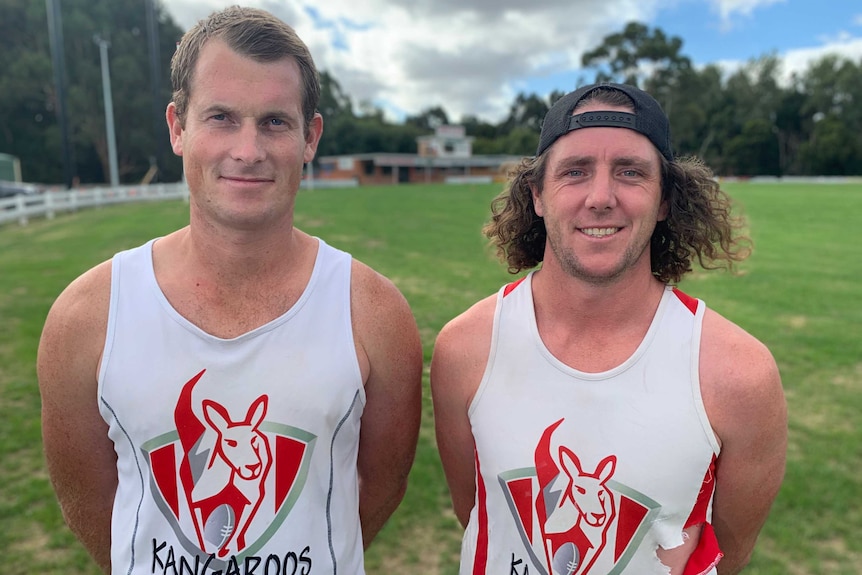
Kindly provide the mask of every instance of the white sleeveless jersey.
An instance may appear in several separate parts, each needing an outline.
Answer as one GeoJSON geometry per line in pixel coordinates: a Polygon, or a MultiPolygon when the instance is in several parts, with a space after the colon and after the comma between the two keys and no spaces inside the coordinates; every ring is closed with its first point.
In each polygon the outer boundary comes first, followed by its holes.
{"type": "Polygon", "coordinates": [[[704,523],[700,544],[689,562],[685,574],[713,574],[720,555],[711,525],[714,462],[720,450],[702,404],[698,374],[700,332],[705,304],[669,287],[664,293],[648,332],[634,354],[618,367],[598,374],[576,371],[554,357],[541,341],[535,319],[530,274],[522,281],[503,287],[498,295],[490,354],[485,372],[468,412],[475,441],[477,478],[476,499],[462,543],[461,575],[617,575],[663,575],[668,572],[655,555],[658,547],[671,548],[683,543],[682,532],[685,526],[704,523]]]}
{"type": "Polygon", "coordinates": [[[173,309],[156,283],[152,261],[152,242],[114,256],[107,335],[99,377],[99,403],[117,454],[118,484],[112,515],[112,568],[114,574],[268,575],[360,574],[364,572],[358,497],[357,458],[360,423],[365,397],[352,334],[350,302],[351,256],[320,241],[312,276],[301,297],[286,313],[263,326],[230,340],[206,334],[173,309]]]}

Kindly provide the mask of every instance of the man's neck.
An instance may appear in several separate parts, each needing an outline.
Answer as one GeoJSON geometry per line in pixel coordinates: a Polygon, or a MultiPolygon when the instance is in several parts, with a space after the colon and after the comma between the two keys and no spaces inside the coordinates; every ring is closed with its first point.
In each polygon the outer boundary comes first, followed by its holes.
{"type": "Polygon", "coordinates": [[[193,268],[204,274],[218,277],[222,285],[241,284],[251,281],[266,282],[268,277],[281,276],[300,261],[310,238],[287,222],[283,226],[260,230],[250,230],[220,229],[211,225],[190,225],[179,243],[179,252],[193,268]]]}
{"type": "Polygon", "coordinates": [[[650,275],[641,281],[632,279],[600,285],[592,284],[572,278],[556,278],[540,269],[533,277],[533,300],[537,329],[546,349],[560,361],[577,370],[593,373],[608,371],[620,365],[632,355],[643,340],[651,325],[664,291],[664,285],[650,275]]]}
{"type": "Polygon", "coordinates": [[[313,270],[317,251],[316,240],[295,228],[288,235],[268,237],[268,241],[242,241],[238,239],[207,242],[187,227],[156,242],[153,249],[153,260],[156,279],[164,295],[179,314],[208,333],[220,337],[235,337],[266,323],[286,312],[298,299],[306,287],[313,270]]]}
{"type": "Polygon", "coordinates": [[[532,282],[534,299],[536,306],[545,308],[554,316],[569,320],[576,320],[581,329],[592,327],[605,330],[634,321],[650,321],[666,286],[654,277],[648,270],[632,269],[623,276],[606,282],[591,282],[570,276],[561,270],[548,266],[536,271],[532,282]]]}

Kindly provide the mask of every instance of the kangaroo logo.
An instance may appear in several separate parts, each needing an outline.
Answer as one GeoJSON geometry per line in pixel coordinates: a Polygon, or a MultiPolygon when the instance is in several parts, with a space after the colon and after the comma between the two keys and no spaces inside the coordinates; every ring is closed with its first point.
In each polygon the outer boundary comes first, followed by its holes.
{"type": "Polygon", "coordinates": [[[568,448],[560,446],[558,463],[562,471],[546,484],[537,503],[537,510],[540,518],[546,556],[555,573],[571,575],[588,571],[597,556],[605,547],[608,530],[616,516],[616,511],[613,496],[605,483],[613,474],[617,458],[611,455],[603,459],[594,472],[584,472],[577,456],[568,448]]]}
{"type": "Polygon", "coordinates": [[[151,465],[151,490],[161,511],[172,526],[182,545],[189,553],[211,555],[226,561],[229,557],[241,558],[262,547],[288,515],[304,487],[316,437],[306,431],[268,420],[270,397],[266,394],[257,395],[248,405],[228,405],[214,399],[206,387],[197,389],[206,370],[202,370],[182,387],[174,412],[176,431],[168,432],[145,443],[141,449],[151,465]]]}
{"type": "MultiPolygon", "coordinates": [[[[246,547],[246,532],[260,505],[264,494],[264,482],[272,464],[272,453],[268,439],[259,429],[267,410],[267,395],[261,395],[251,404],[243,421],[233,421],[225,407],[211,400],[203,400],[202,405],[207,426],[217,436],[207,464],[199,472],[192,485],[185,486],[201,548],[207,552],[212,545],[216,548],[219,557],[224,557],[234,545],[234,551],[240,551],[246,547]]],[[[189,460],[190,453],[185,453],[184,465],[189,460]]]]}
{"type": "Polygon", "coordinates": [[[636,546],[649,528],[649,522],[659,513],[659,505],[648,497],[612,480],[617,464],[617,455],[609,454],[594,465],[587,466],[572,447],[553,440],[555,433],[564,420],[560,419],[544,431],[535,450],[535,468],[520,468],[501,474],[498,479],[524,543],[526,553],[532,563],[531,571],[544,575],[583,575],[596,572],[621,572],[632,556],[627,550],[636,546]]]}

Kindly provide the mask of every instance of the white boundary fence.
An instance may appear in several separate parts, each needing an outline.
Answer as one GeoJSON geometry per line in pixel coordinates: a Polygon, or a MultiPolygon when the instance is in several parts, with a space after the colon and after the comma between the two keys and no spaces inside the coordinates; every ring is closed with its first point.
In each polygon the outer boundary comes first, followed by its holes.
{"type": "Polygon", "coordinates": [[[31,218],[44,217],[51,219],[57,213],[120,203],[188,198],[188,188],[184,182],[168,184],[138,185],[111,187],[83,188],[60,191],[47,191],[38,194],[22,195],[0,199],[0,225],[14,220],[25,226],[31,218]]]}
{"type": "MultiPolygon", "coordinates": [[[[78,188],[60,191],[46,191],[42,193],[22,195],[0,199],[0,226],[6,223],[16,221],[21,225],[26,225],[31,218],[44,217],[51,219],[58,213],[121,203],[178,199],[188,200],[188,189],[185,182],[145,185],[131,185],[112,187],[78,188]]],[[[317,188],[340,187],[357,187],[356,180],[302,180],[300,188],[310,190],[317,188]]]]}

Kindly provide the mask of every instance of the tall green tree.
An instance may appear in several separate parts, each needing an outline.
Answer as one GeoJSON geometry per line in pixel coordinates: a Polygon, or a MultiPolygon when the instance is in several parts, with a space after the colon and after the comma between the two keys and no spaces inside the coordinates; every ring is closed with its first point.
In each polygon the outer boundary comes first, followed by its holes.
{"type": "Polygon", "coordinates": [[[673,84],[680,71],[691,68],[690,59],[681,53],[683,42],[678,36],[668,36],[659,28],[651,28],[639,22],[630,22],[619,32],[606,36],[598,47],[582,54],[582,65],[587,68],[595,68],[597,81],[612,81],[641,86],[651,70],[653,85],[653,91],[673,84]]]}
{"type": "Polygon", "coordinates": [[[811,174],[833,176],[858,175],[862,173],[862,144],[860,140],[859,133],[851,129],[843,119],[833,112],[821,118],[819,116],[815,123],[809,140],[801,144],[799,152],[799,162],[804,172],[811,174]]]}
{"type": "Polygon", "coordinates": [[[584,67],[596,69],[596,81],[615,81],[639,86],[651,93],[662,106],[671,121],[677,147],[676,153],[688,155],[698,153],[704,141],[711,142],[714,138],[709,126],[708,118],[709,110],[716,108],[715,96],[716,88],[720,86],[720,76],[715,68],[707,69],[702,75],[695,71],[689,58],[682,53],[683,41],[679,36],[669,36],[659,28],[650,28],[642,23],[630,22],[619,32],[606,36],[598,47],[583,54],[582,63],[584,67]]]}
{"type": "Polygon", "coordinates": [[[524,128],[535,131],[538,135],[543,120],[550,107],[549,102],[534,93],[529,94],[519,93],[510,107],[509,113],[507,117],[500,126],[502,134],[506,134],[518,128],[524,128]]]}
{"type": "Polygon", "coordinates": [[[836,56],[826,56],[812,64],[800,79],[801,91],[806,95],[799,112],[804,138],[800,144],[798,161],[802,172],[835,175],[862,174],[862,78],[862,59],[858,63],[836,56]]]}
{"type": "Polygon", "coordinates": [[[719,106],[714,112],[713,127],[717,135],[720,155],[716,157],[716,170],[727,175],[782,175],[782,154],[780,150],[779,130],[776,124],[777,112],[784,98],[783,91],[779,86],[780,62],[773,54],[750,61],[728,77],[724,85],[723,96],[719,106]]]}
{"type": "Polygon", "coordinates": [[[434,106],[421,111],[418,115],[412,116],[407,116],[405,120],[405,124],[416,128],[424,132],[433,132],[438,126],[447,125],[450,123],[448,115],[445,110],[440,106],[434,106]]]}
{"type": "Polygon", "coordinates": [[[0,120],[0,151],[18,156],[22,161],[22,176],[29,181],[62,181],[63,173],[60,132],[56,120],[56,101],[53,86],[52,67],[48,39],[45,3],[31,0],[0,0],[0,120]],[[54,162],[46,162],[44,158],[55,158],[54,162]],[[32,33],[42,29],[45,33],[32,33]]]}
{"type": "MultiPolygon", "coordinates": [[[[146,20],[145,0],[62,0],[60,4],[64,44],[63,49],[68,87],[66,104],[75,165],[73,172],[82,183],[104,183],[108,178],[108,152],[99,47],[93,39],[98,36],[110,42],[109,58],[119,172],[122,183],[138,181],[150,168],[150,159],[161,150],[164,156],[159,159],[162,180],[178,180],[181,173],[180,162],[158,138],[167,138],[167,131],[154,121],[146,20]]],[[[4,88],[0,93],[0,125],[4,126],[0,141],[2,151],[21,157],[24,179],[56,184],[62,180],[61,147],[56,109],[58,105],[50,56],[45,0],[0,0],[0,75],[4,88]]],[[[157,3],[160,82],[159,107],[163,109],[170,100],[169,62],[182,32],[157,3]]]]}

